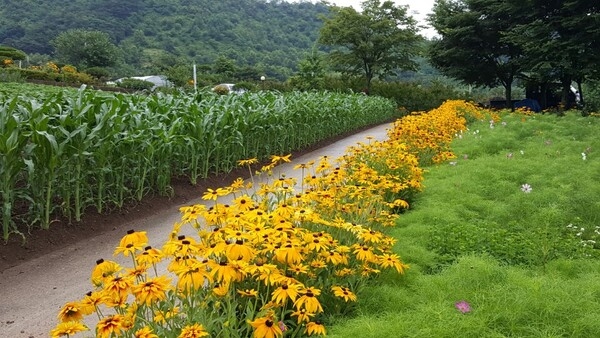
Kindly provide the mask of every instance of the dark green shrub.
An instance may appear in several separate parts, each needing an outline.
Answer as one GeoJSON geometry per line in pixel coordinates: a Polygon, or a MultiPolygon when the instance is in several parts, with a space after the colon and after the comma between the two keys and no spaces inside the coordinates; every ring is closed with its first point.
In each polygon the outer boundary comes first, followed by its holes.
{"type": "Polygon", "coordinates": [[[24,82],[24,78],[18,70],[20,70],[16,68],[8,68],[4,69],[0,69],[0,82],[24,82]]]}
{"type": "Polygon", "coordinates": [[[91,68],[87,68],[84,72],[89,75],[96,79],[103,80],[109,78],[110,74],[110,72],[106,69],[102,67],[89,67],[91,68]]]}
{"type": "Polygon", "coordinates": [[[19,78],[25,80],[43,81],[50,82],[61,82],[73,84],[92,84],[96,82],[90,75],[83,73],[71,73],[67,72],[61,73],[49,72],[41,70],[29,69],[24,69],[12,68],[10,69],[5,69],[6,72],[12,74],[9,76],[19,78]]]}
{"type": "Polygon", "coordinates": [[[89,74],[83,73],[62,73],[57,75],[59,75],[59,81],[64,82],[70,83],[85,84],[92,84],[96,82],[89,74]]]}
{"type": "MultiPolygon", "coordinates": [[[[427,111],[435,108],[439,106],[445,101],[449,99],[466,99],[454,87],[435,81],[429,84],[422,84],[414,82],[383,82],[374,80],[368,95],[375,95],[380,96],[394,100],[399,108],[401,107],[408,111],[427,111]]],[[[336,92],[366,92],[365,88],[364,79],[357,77],[334,77],[328,76],[324,82],[324,89],[336,92]]]]}
{"type": "Polygon", "coordinates": [[[145,90],[150,90],[154,87],[154,83],[148,81],[137,79],[127,78],[117,82],[117,86],[123,88],[138,90],[140,91],[145,90]]]}
{"type": "Polygon", "coordinates": [[[406,82],[374,82],[371,89],[371,95],[377,95],[394,100],[399,107],[403,107],[409,111],[427,111],[435,108],[439,106],[445,101],[449,99],[465,99],[462,95],[451,86],[436,82],[426,85],[418,83],[406,82]]]}
{"type": "Polygon", "coordinates": [[[257,85],[254,83],[246,81],[241,81],[243,82],[240,82],[235,85],[235,89],[240,89],[248,91],[252,91],[257,89],[257,85]]]}

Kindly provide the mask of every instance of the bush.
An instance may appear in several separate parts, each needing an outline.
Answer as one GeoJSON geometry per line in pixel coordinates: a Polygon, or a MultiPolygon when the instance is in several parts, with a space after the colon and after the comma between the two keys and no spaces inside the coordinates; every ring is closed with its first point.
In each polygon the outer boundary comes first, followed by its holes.
{"type": "Polygon", "coordinates": [[[215,94],[224,95],[229,94],[230,91],[228,87],[224,85],[218,85],[213,88],[213,92],[217,93],[215,94]]]}
{"type": "Polygon", "coordinates": [[[28,80],[46,81],[53,82],[60,82],[78,84],[92,84],[95,82],[93,78],[87,74],[74,72],[76,73],[67,72],[59,73],[33,69],[19,69],[15,68],[13,69],[6,69],[6,74],[11,74],[10,76],[17,78],[28,80]]]}
{"type": "Polygon", "coordinates": [[[257,85],[251,82],[245,81],[241,82],[240,82],[235,85],[235,89],[240,89],[248,91],[252,91],[257,89],[257,85]]]}
{"type": "Polygon", "coordinates": [[[103,80],[109,78],[110,74],[110,73],[107,69],[100,67],[89,67],[91,68],[87,68],[84,72],[88,74],[94,78],[99,80],[103,80]]]}
{"type": "Polygon", "coordinates": [[[148,81],[136,79],[128,78],[120,81],[117,84],[118,87],[137,90],[141,91],[142,90],[150,90],[154,87],[154,83],[148,81]]]}
{"type": "Polygon", "coordinates": [[[464,99],[463,95],[459,94],[453,87],[438,82],[434,82],[428,85],[423,85],[419,83],[405,82],[396,82],[390,83],[374,82],[371,89],[371,94],[385,97],[394,100],[399,107],[403,107],[410,111],[427,111],[438,107],[444,102],[449,99],[464,99]]]}
{"type": "Polygon", "coordinates": [[[9,68],[7,69],[0,69],[0,83],[3,82],[24,82],[24,78],[18,70],[20,69],[13,68],[9,68]]]}
{"type": "MultiPolygon", "coordinates": [[[[373,81],[371,85],[370,94],[384,97],[395,101],[398,107],[402,107],[409,111],[427,111],[438,107],[444,102],[449,99],[465,99],[464,95],[460,94],[454,87],[438,82],[434,82],[430,84],[422,84],[414,82],[387,82],[373,81]]],[[[327,77],[324,82],[324,89],[336,92],[365,92],[364,79],[355,77],[351,78],[335,77],[327,77]]]]}

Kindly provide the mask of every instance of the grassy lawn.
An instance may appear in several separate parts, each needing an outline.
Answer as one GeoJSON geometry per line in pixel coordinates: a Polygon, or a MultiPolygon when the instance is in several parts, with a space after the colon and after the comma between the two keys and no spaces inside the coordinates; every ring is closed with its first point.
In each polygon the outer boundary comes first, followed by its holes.
{"type": "Polygon", "coordinates": [[[468,131],[456,137],[451,146],[457,158],[435,167],[429,167],[425,177],[425,188],[408,212],[402,215],[391,234],[399,240],[394,250],[412,267],[402,276],[385,273],[361,292],[355,315],[349,318],[330,318],[327,334],[331,337],[600,337],[600,246],[596,242],[600,237],[600,142],[596,135],[600,129],[600,118],[584,118],[576,113],[568,113],[563,117],[540,115],[525,117],[518,115],[504,115],[492,125],[487,121],[472,122],[468,131]],[[462,312],[455,306],[463,300],[470,307],[462,312]]]}

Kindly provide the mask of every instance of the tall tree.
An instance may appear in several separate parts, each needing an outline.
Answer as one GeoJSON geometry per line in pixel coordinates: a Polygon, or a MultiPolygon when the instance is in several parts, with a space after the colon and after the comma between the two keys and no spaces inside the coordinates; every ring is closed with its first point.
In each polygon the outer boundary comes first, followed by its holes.
{"type": "Polygon", "coordinates": [[[298,73],[290,79],[293,86],[302,90],[322,89],[325,73],[325,69],[322,58],[315,46],[311,52],[306,55],[304,59],[300,61],[298,73]]]}
{"type": "Polygon", "coordinates": [[[525,55],[523,62],[531,73],[531,77],[541,83],[560,82],[562,89],[562,103],[566,108],[570,104],[571,84],[575,80],[579,85],[579,90],[581,94],[581,83],[587,78],[598,78],[600,65],[600,4],[596,1],[583,0],[551,1],[532,0],[518,1],[512,0],[511,6],[514,12],[528,13],[526,19],[505,33],[505,40],[520,45],[525,55]]]}
{"type": "Polygon", "coordinates": [[[520,47],[514,43],[503,40],[503,32],[515,25],[520,13],[508,12],[502,9],[506,2],[502,0],[436,0],[432,13],[429,17],[429,22],[437,31],[440,37],[432,42],[429,54],[431,63],[444,74],[457,79],[467,84],[490,87],[500,85],[504,86],[507,105],[511,108],[512,94],[512,86],[515,79],[521,72],[520,58],[522,54],[520,47]]]}
{"type": "Polygon", "coordinates": [[[419,42],[423,39],[417,34],[418,30],[415,19],[408,15],[406,6],[397,6],[391,1],[367,0],[362,3],[362,13],[350,7],[332,7],[333,16],[324,19],[324,24],[320,32],[319,42],[325,46],[331,47],[330,57],[332,66],[345,74],[361,74],[365,76],[365,82],[366,90],[370,89],[372,79],[377,76],[381,77],[399,70],[411,70],[416,68],[416,63],[411,59],[418,54],[419,42]]]}
{"type": "Polygon", "coordinates": [[[60,61],[71,64],[79,68],[100,67],[106,67],[116,65],[119,54],[119,49],[111,42],[108,34],[100,31],[92,31],[76,29],[61,33],[52,43],[55,48],[56,54],[60,61]]]}

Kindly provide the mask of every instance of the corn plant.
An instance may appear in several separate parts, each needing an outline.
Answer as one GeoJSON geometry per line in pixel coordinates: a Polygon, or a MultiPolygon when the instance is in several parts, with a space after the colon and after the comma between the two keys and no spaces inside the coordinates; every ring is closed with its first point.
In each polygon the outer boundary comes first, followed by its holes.
{"type": "Polygon", "coordinates": [[[333,93],[301,93],[249,92],[242,95],[218,95],[206,90],[192,96],[182,92],[171,95],[136,95],[110,94],[82,89],[77,90],[2,93],[1,130],[2,220],[4,239],[17,230],[14,216],[15,204],[28,205],[30,209],[20,216],[25,224],[47,228],[57,216],[78,222],[91,207],[99,212],[121,207],[131,201],[139,201],[149,194],[172,195],[171,181],[174,176],[185,176],[192,184],[212,174],[232,171],[239,159],[250,158],[265,160],[274,154],[288,153],[327,138],[366,125],[389,120],[394,117],[395,109],[391,102],[381,98],[333,93]]]}
{"type": "Polygon", "coordinates": [[[16,183],[18,178],[25,166],[25,160],[22,156],[27,145],[27,134],[23,127],[19,118],[15,112],[18,104],[18,100],[14,99],[6,101],[0,96],[2,104],[0,107],[0,175],[1,181],[0,186],[0,190],[2,210],[2,228],[4,241],[7,241],[11,232],[18,232],[12,219],[12,212],[15,200],[18,190],[16,183]]]}

